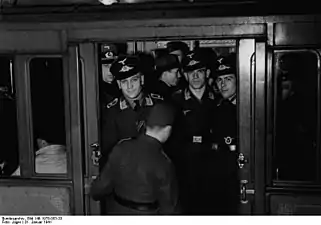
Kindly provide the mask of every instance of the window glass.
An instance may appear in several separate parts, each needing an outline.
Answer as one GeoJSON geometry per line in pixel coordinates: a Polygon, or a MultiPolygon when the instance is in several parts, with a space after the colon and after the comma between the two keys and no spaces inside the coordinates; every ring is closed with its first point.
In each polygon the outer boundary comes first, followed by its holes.
{"type": "Polygon", "coordinates": [[[275,53],[275,62],[274,66],[275,70],[276,92],[275,97],[276,102],[275,119],[275,136],[274,161],[274,179],[282,180],[312,181],[316,180],[317,158],[316,144],[317,130],[317,89],[318,59],[315,53],[307,51],[281,51],[275,53]]]}
{"type": "Polygon", "coordinates": [[[66,149],[65,111],[64,100],[63,66],[61,58],[35,58],[30,61],[30,78],[31,92],[32,114],[33,127],[35,166],[35,173],[49,173],[62,174],[66,173],[67,168],[66,149]]]}
{"type": "Polygon", "coordinates": [[[12,59],[5,57],[0,57],[0,66],[1,70],[0,79],[0,146],[0,177],[9,176],[15,171],[18,165],[19,160],[18,147],[17,125],[16,110],[16,101],[14,88],[13,77],[13,63],[12,59]]]}

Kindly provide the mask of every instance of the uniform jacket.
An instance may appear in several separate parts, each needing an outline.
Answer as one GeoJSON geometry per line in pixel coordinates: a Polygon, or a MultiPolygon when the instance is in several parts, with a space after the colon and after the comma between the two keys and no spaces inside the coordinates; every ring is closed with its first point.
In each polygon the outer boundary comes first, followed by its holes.
{"type": "Polygon", "coordinates": [[[173,100],[177,106],[180,113],[178,120],[176,132],[176,137],[184,144],[193,143],[193,136],[195,141],[204,144],[211,144],[213,137],[212,135],[214,127],[213,121],[216,112],[214,94],[208,89],[206,89],[200,102],[191,92],[187,87],[186,89],[182,91],[180,90],[174,93],[173,100]],[[201,139],[197,140],[199,136],[201,139]]]}
{"type": "MultiPolygon", "coordinates": [[[[100,200],[110,193],[114,192],[119,196],[126,199],[137,202],[152,202],[157,201],[159,204],[159,214],[170,214],[174,213],[177,202],[177,187],[174,169],[169,159],[162,150],[161,142],[147,135],[140,135],[139,137],[122,141],[116,145],[111,153],[108,161],[98,178],[93,183],[91,189],[91,195],[94,200],[100,200]]],[[[115,212],[118,208],[111,208],[108,213],[123,213],[121,212],[115,212]]],[[[128,209],[122,212],[126,214],[128,209]]]]}
{"type": "Polygon", "coordinates": [[[164,100],[161,96],[157,94],[147,94],[143,96],[142,106],[138,109],[133,109],[124,97],[116,98],[104,107],[102,118],[102,157],[100,161],[100,165],[103,166],[106,162],[109,154],[112,149],[120,140],[137,136],[140,132],[144,130],[144,125],[146,116],[151,108],[156,102],[164,100]]]}
{"type": "Polygon", "coordinates": [[[222,99],[217,105],[217,117],[216,117],[214,122],[217,129],[214,130],[215,135],[215,140],[220,146],[221,147],[226,147],[231,144],[236,145],[237,141],[236,139],[237,135],[237,111],[236,104],[234,104],[229,100],[224,100],[222,99]]]}
{"type": "Polygon", "coordinates": [[[169,101],[173,100],[172,99],[172,96],[174,92],[178,90],[178,87],[171,87],[167,85],[164,81],[160,80],[159,79],[155,88],[156,90],[154,92],[159,94],[164,97],[164,100],[169,101]]]}
{"type": "Polygon", "coordinates": [[[218,144],[217,155],[218,159],[218,167],[221,168],[220,176],[225,177],[229,179],[228,176],[236,176],[238,168],[237,161],[238,151],[237,146],[238,148],[237,133],[237,106],[229,100],[225,100],[221,99],[217,106],[217,116],[214,122],[216,128],[214,132],[215,143],[218,144]]]}
{"type": "Polygon", "coordinates": [[[118,98],[121,94],[121,92],[116,81],[115,81],[110,84],[106,82],[102,82],[101,93],[102,94],[101,97],[102,97],[101,101],[105,106],[110,102],[117,97],[118,98]]]}

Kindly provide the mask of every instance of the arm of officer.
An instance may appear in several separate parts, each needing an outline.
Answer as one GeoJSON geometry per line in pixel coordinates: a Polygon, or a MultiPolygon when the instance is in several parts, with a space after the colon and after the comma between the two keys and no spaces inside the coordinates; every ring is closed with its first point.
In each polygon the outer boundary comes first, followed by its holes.
{"type": "Polygon", "coordinates": [[[175,171],[172,164],[171,164],[169,168],[166,172],[167,173],[159,174],[159,178],[160,184],[158,191],[158,200],[160,207],[160,214],[174,214],[178,213],[178,189],[175,171]]]}
{"type": "MultiPolygon", "coordinates": [[[[90,194],[92,198],[96,201],[100,200],[102,198],[107,195],[111,193],[113,189],[113,166],[116,160],[116,158],[114,152],[116,151],[113,151],[110,155],[108,162],[106,164],[103,168],[100,174],[93,182],[90,189],[90,194]]],[[[113,149],[116,150],[116,146],[115,149],[113,149]]]]}

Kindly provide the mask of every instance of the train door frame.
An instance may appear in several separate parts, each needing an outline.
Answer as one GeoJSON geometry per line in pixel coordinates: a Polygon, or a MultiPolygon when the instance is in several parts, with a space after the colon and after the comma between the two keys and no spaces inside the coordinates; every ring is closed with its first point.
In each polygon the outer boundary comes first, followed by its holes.
{"type": "MultiPolygon", "coordinates": [[[[90,42],[80,43],[80,57],[84,63],[84,93],[87,94],[84,98],[86,102],[84,105],[85,127],[87,164],[87,168],[90,168],[89,173],[85,179],[89,181],[97,175],[97,170],[90,160],[92,149],[92,144],[99,143],[99,139],[98,124],[92,122],[99,121],[98,104],[97,100],[98,90],[98,43],[113,43],[113,41],[145,41],[157,39],[163,39],[167,40],[176,39],[233,39],[245,42],[239,46],[238,51],[242,51],[242,57],[239,57],[239,66],[241,79],[240,84],[246,84],[241,87],[241,93],[246,93],[245,97],[240,99],[242,112],[240,118],[245,121],[238,129],[243,133],[240,144],[240,149],[245,152],[245,156],[248,161],[243,168],[247,168],[249,164],[254,163],[250,169],[246,169],[246,176],[253,174],[251,180],[247,177],[242,180],[248,180],[248,184],[239,186],[248,189],[244,191],[249,197],[249,201],[244,202],[241,206],[240,214],[264,214],[264,144],[264,120],[260,117],[255,121],[256,116],[264,116],[264,105],[265,97],[264,86],[266,66],[265,60],[266,50],[266,41],[265,24],[222,24],[218,18],[195,19],[167,20],[161,21],[162,26],[159,26],[160,21],[145,21],[145,23],[134,21],[123,21],[121,27],[116,24],[107,23],[103,30],[96,28],[94,32],[89,29],[78,30],[70,32],[70,38],[75,41],[79,41],[86,37],[90,42]],[[257,65],[252,68],[251,59],[254,53],[257,65]],[[250,189],[255,187],[255,194],[251,196],[254,192],[250,189]],[[254,67],[255,71],[250,72],[254,67]],[[253,101],[258,104],[255,106],[253,101]],[[259,141],[255,142],[256,137],[259,141]],[[260,169],[256,170],[257,165],[260,169]],[[256,75],[259,79],[255,79],[256,75]],[[257,179],[260,184],[255,181],[257,179]]],[[[99,207],[97,203],[93,203],[90,199],[87,214],[99,214],[99,207]]]]}
{"type": "MultiPolygon", "coordinates": [[[[14,73],[16,89],[17,101],[16,105],[17,109],[17,114],[19,145],[19,154],[22,176],[20,177],[10,177],[1,179],[1,187],[9,189],[13,187],[20,188],[28,187],[39,189],[48,187],[51,188],[64,188],[68,190],[69,196],[69,201],[67,205],[69,214],[74,215],[83,215],[83,189],[81,145],[80,109],[79,104],[80,100],[79,90],[78,71],[76,62],[72,59],[76,58],[72,47],[67,47],[66,37],[63,31],[51,30],[26,30],[24,31],[12,29],[13,30],[5,30],[3,37],[7,37],[0,43],[0,52],[14,56],[14,73]],[[34,160],[31,153],[32,143],[32,127],[29,72],[28,65],[30,59],[34,57],[61,57],[63,65],[63,75],[66,125],[67,155],[67,175],[63,176],[47,175],[36,176],[33,167],[34,160]]],[[[50,190],[45,197],[36,204],[46,204],[46,201],[50,201],[50,190]]],[[[30,195],[26,194],[30,201],[36,202],[38,193],[31,193],[30,195]]],[[[31,212],[26,209],[30,213],[39,214],[43,213],[42,209],[30,209],[35,211],[31,212]]],[[[23,214],[23,210],[15,213],[23,214]]],[[[47,210],[46,215],[51,214],[47,210]]]]}

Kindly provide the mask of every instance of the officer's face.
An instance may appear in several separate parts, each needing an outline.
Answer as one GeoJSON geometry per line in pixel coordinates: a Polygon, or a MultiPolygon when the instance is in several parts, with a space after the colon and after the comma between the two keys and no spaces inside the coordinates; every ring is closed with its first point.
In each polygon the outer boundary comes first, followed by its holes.
{"type": "Polygon", "coordinates": [[[206,84],[206,80],[208,77],[210,72],[211,71],[205,68],[201,68],[193,71],[191,71],[186,73],[186,78],[189,84],[190,88],[195,89],[199,89],[203,88],[206,84]]]}
{"type": "Polygon", "coordinates": [[[216,79],[216,83],[219,90],[219,91],[224,99],[228,99],[235,95],[236,91],[236,78],[234,74],[229,74],[220,76],[216,79]]]}
{"type": "Polygon", "coordinates": [[[111,64],[103,64],[102,67],[102,75],[103,81],[108,82],[106,83],[111,83],[114,79],[114,77],[110,71],[111,64]]]}
{"type": "Polygon", "coordinates": [[[141,92],[143,83],[143,76],[139,75],[141,74],[137,74],[135,75],[122,80],[118,81],[120,88],[125,97],[133,99],[137,98],[141,92]]]}
{"type": "Polygon", "coordinates": [[[172,86],[176,86],[178,84],[181,74],[180,76],[180,72],[178,68],[174,68],[168,71],[165,71],[167,78],[167,82],[172,86]]]}

